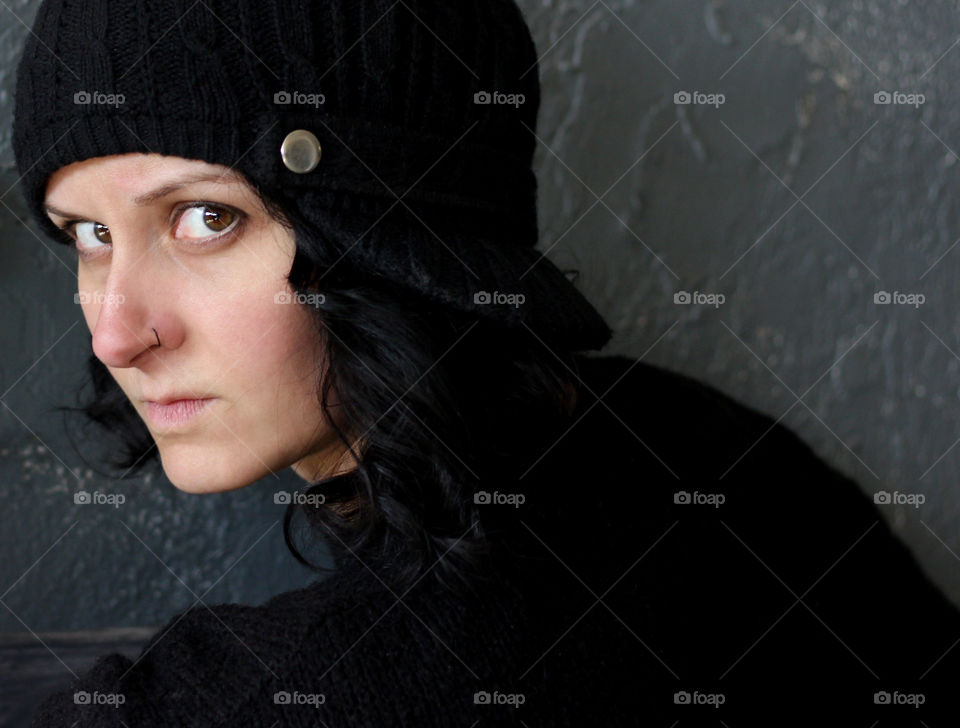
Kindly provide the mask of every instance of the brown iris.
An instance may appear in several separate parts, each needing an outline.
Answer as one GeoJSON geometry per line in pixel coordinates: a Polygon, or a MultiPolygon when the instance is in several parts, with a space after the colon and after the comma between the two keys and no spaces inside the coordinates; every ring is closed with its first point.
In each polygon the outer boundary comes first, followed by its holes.
{"type": "Polygon", "coordinates": [[[109,244],[112,240],[108,227],[99,223],[95,223],[93,232],[98,241],[109,244]]]}
{"type": "Polygon", "coordinates": [[[235,215],[228,210],[222,208],[206,207],[204,210],[204,224],[215,232],[219,232],[229,227],[235,219],[235,215]]]}

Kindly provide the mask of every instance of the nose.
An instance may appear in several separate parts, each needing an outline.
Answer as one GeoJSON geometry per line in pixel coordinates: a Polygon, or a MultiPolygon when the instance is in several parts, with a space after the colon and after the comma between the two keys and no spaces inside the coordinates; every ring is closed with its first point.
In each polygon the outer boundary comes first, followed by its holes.
{"type": "Polygon", "coordinates": [[[103,290],[90,295],[96,319],[93,329],[92,348],[96,357],[108,367],[124,368],[133,366],[140,356],[158,344],[153,329],[158,330],[164,349],[175,348],[181,339],[180,329],[170,308],[171,298],[160,293],[166,288],[151,269],[147,258],[124,261],[122,253],[114,252],[103,290]]]}

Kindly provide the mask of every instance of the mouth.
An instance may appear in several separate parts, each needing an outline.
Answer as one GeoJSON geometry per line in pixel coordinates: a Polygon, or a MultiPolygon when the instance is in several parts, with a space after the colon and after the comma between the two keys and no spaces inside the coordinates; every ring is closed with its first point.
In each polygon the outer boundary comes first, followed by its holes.
{"type": "Polygon", "coordinates": [[[156,401],[146,400],[148,418],[156,429],[169,430],[182,428],[197,421],[203,413],[209,410],[217,398],[205,398],[201,399],[168,399],[156,401]]]}

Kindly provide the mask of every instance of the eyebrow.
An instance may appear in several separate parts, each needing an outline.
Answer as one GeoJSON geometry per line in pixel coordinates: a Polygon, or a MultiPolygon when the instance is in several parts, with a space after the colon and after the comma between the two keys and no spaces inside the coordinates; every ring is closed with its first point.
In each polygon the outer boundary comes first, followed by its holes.
{"type": "MultiPolygon", "coordinates": [[[[188,176],[175,180],[153,190],[133,198],[133,203],[137,206],[146,206],[175,192],[186,186],[202,182],[212,182],[222,184],[227,184],[242,181],[242,176],[232,169],[225,172],[207,173],[188,176]]],[[[65,218],[82,217],[61,210],[47,203],[44,207],[46,212],[65,218]]]]}

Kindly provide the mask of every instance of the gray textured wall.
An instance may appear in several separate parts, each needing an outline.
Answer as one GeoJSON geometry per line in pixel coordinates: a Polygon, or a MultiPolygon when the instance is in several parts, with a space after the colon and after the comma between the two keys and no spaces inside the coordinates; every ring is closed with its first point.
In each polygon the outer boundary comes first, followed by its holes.
{"type": "MultiPolygon", "coordinates": [[[[794,429],[828,461],[856,479],[867,492],[924,493],[925,504],[881,509],[943,589],[960,604],[957,496],[960,333],[951,283],[960,272],[957,190],[960,119],[950,83],[959,73],[958,16],[944,3],[892,0],[721,2],[666,0],[521,0],[541,52],[544,99],[540,119],[541,245],[560,266],[580,268],[580,284],[618,332],[607,351],[632,355],[703,379],[794,429]],[[874,94],[882,90],[925,94],[922,106],[875,104],[874,94]],[[726,95],[721,106],[675,104],[674,93],[684,90],[726,95]],[[878,291],[924,294],[920,306],[874,303],[878,291]],[[678,291],[724,295],[721,306],[674,303],[678,291]]],[[[92,474],[68,444],[54,406],[71,400],[90,340],[72,296],[75,280],[61,259],[26,228],[9,141],[13,68],[38,2],[10,0],[0,10],[0,254],[2,260],[0,392],[0,513],[3,520],[0,568],[0,632],[157,624],[213,587],[203,600],[254,602],[305,582],[308,575],[286,554],[271,493],[298,483],[289,473],[235,493],[200,497],[182,494],[161,478],[120,485],[92,474]],[[82,487],[128,495],[122,509],[74,506],[72,493],[82,487]]]]}

